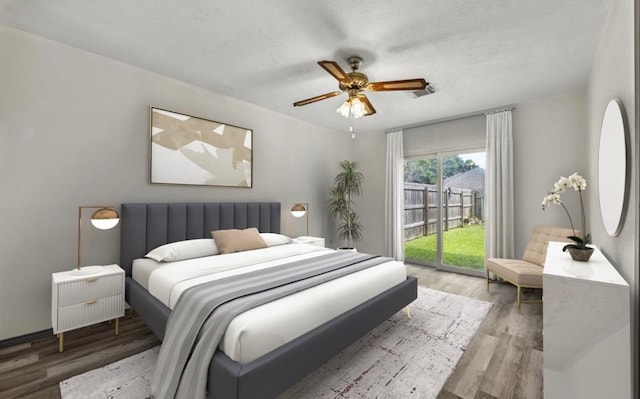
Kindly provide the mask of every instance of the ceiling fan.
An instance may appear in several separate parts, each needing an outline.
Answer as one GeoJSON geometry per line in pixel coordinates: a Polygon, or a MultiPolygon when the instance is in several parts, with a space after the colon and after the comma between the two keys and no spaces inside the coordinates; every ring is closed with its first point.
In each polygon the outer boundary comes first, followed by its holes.
{"type": "Polygon", "coordinates": [[[347,119],[351,113],[357,118],[363,116],[369,116],[377,112],[368,99],[362,92],[367,90],[374,91],[424,90],[428,84],[424,78],[414,79],[374,82],[369,82],[367,75],[357,70],[361,67],[363,61],[361,57],[355,56],[351,56],[347,61],[352,71],[346,74],[341,67],[334,61],[319,61],[318,64],[330,74],[339,81],[339,91],[335,91],[327,93],[314,97],[296,102],[292,105],[297,106],[302,106],[337,96],[343,93],[348,93],[348,99],[336,111],[347,119]]]}

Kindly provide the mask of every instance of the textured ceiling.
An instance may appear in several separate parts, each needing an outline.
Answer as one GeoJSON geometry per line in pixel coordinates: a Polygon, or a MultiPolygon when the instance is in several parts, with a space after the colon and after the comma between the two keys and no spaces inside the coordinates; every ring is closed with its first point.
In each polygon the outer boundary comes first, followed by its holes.
{"type": "Polygon", "coordinates": [[[355,121],[358,132],[378,131],[487,110],[567,91],[585,89],[592,62],[611,0],[545,0],[527,1],[505,0],[381,0],[317,1],[283,0],[262,1],[248,0],[135,0],[88,1],[84,0],[0,0],[0,23],[240,99],[315,124],[345,131],[350,123],[334,111],[346,98],[341,96],[301,107],[292,107],[293,102],[336,90],[338,82],[316,64],[320,60],[335,60],[348,72],[347,57],[358,54],[365,60],[361,70],[373,81],[424,77],[438,91],[417,99],[409,92],[366,93],[378,113],[355,121]]]}

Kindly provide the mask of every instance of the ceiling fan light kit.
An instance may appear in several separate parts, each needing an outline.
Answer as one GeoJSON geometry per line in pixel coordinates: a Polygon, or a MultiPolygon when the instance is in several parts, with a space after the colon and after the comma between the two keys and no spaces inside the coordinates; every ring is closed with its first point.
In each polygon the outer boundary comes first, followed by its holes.
{"type": "Polygon", "coordinates": [[[318,96],[296,102],[292,105],[297,106],[302,106],[337,96],[343,93],[347,93],[349,98],[336,110],[341,116],[348,118],[352,115],[356,118],[372,115],[377,112],[368,99],[362,92],[367,90],[372,91],[424,90],[428,85],[424,78],[402,80],[375,82],[369,82],[367,75],[357,70],[361,67],[363,61],[361,57],[352,56],[347,61],[352,70],[348,73],[344,72],[340,66],[334,61],[319,61],[318,64],[336,79],[338,80],[340,91],[329,92],[318,96]]]}
{"type": "Polygon", "coordinates": [[[339,113],[342,117],[349,118],[351,114],[356,119],[366,115],[366,111],[365,106],[363,102],[356,96],[347,99],[335,112],[339,113]]]}

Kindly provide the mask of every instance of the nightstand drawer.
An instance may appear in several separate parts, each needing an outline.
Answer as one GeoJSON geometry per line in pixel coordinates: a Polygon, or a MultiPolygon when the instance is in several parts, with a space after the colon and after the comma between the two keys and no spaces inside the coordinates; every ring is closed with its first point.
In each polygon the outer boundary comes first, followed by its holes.
{"type": "Polygon", "coordinates": [[[84,302],[58,308],[57,330],[54,325],[54,333],[64,332],[68,330],[74,329],[119,317],[124,316],[124,299],[122,294],[112,296],[99,298],[92,298],[84,301],[84,302]]]}
{"type": "Polygon", "coordinates": [[[63,307],[76,304],[84,304],[87,300],[99,298],[105,298],[120,294],[122,293],[123,277],[122,273],[114,275],[90,277],[80,280],[63,282],[57,286],[58,306],[63,307]]]}

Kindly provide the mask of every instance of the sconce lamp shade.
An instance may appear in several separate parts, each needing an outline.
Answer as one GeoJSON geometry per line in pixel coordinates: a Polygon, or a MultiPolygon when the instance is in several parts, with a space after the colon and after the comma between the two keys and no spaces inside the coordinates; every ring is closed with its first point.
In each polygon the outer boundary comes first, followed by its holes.
{"type": "Polygon", "coordinates": [[[112,228],[116,226],[119,222],[119,216],[118,212],[114,209],[105,207],[97,210],[93,214],[91,218],[91,222],[93,226],[101,230],[107,230],[112,228]]]}
{"type": "Polygon", "coordinates": [[[307,211],[307,210],[302,204],[298,203],[297,203],[292,207],[291,211],[291,214],[295,217],[301,217],[305,215],[307,211]]]}

